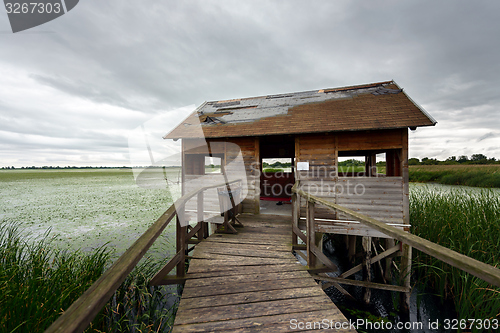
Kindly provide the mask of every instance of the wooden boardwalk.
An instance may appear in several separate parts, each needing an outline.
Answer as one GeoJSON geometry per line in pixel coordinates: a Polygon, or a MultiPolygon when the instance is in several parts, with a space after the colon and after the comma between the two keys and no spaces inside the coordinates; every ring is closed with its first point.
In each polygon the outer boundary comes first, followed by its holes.
{"type": "MultiPolygon", "coordinates": [[[[186,282],[176,317],[173,332],[209,332],[220,331],[243,332],[281,332],[298,331],[299,325],[323,321],[344,322],[348,321],[291,252],[291,217],[270,215],[256,215],[239,217],[245,227],[238,228],[238,234],[214,234],[196,246],[191,259],[186,282]]],[[[354,332],[354,330],[342,330],[342,332],[354,332]]],[[[305,325],[303,331],[308,331],[305,325]]]]}

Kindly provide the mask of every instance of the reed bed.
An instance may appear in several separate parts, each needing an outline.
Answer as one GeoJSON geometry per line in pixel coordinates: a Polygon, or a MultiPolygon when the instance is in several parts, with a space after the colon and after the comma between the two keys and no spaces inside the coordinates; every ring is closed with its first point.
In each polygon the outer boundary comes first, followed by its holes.
{"type": "MultiPolygon", "coordinates": [[[[63,251],[54,247],[48,231],[41,240],[32,241],[23,239],[19,225],[14,223],[1,223],[0,228],[0,332],[42,332],[87,289],[93,284],[110,264],[110,251],[104,246],[89,252],[75,251],[63,251]]],[[[175,308],[175,294],[161,287],[149,287],[147,281],[160,264],[147,260],[128,277],[87,330],[89,332],[159,332],[168,331],[173,321],[175,308]]]]}
{"type": "MultiPolygon", "coordinates": [[[[474,191],[459,189],[444,191],[424,187],[419,189],[413,189],[410,194],[410,216],[412,227],[412,233],[468,256],[496,267],[500,267],[500,195],[490,190],[474,191]]],[[[494,287],[480,279],[444,263],[423,253],[416,251],[414,258],[418,282],[430,286],[440,297],[453,299],[457,313],[459,318],[491,319],[495,318],[500,319],[500,288],[494,287]]]]}
{"type": "Polygon", "coordinates": [[[410,166],[409,172],[410,182],[434,182],[449,185],[461,185],[477,187],[496,188],[500,188],[500,165],[422,165],[417,166],[410,166]]]}

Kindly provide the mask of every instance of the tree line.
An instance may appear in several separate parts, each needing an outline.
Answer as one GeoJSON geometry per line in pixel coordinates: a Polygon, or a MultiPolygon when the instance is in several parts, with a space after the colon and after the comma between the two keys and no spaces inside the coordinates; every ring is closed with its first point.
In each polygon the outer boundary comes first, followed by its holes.
{"type": "Polygon", "coordinates": [[[431,158],[425,157],[420,160],[417,158],[409,158],[409,165],[440,165],[438,164],[447,165],[452,165],[465,164],[463,165],[472,164],[500,164],[500,160],[496,160],[496,158],[489,158],[482,154],[473,154],[470,158],[466,155],[456,156],[452,156],[443,161],[438,160],[435,158],[431,158]]]}

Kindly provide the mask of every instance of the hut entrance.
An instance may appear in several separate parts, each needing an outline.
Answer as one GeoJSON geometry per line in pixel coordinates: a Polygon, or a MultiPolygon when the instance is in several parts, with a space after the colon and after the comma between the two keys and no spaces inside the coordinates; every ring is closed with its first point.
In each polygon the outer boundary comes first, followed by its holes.
{"type": "MultiPolygon", "coordinates": [[[[274,206],[286,206],[287,211],[291,211],[290,205],[291,199],[291,189],[295,181],[295,177],[293,169],[294,162],[295,148],[293,136],[267,136],[260,138],[260,164],[261,168],[260,187],[261,192],[260,195],[261,206],[266,206],[262,213],[273,211],[280,207],[274,207],[274,206]]],[[[284,210],[284,207],[279,210],[284,210]]]]}

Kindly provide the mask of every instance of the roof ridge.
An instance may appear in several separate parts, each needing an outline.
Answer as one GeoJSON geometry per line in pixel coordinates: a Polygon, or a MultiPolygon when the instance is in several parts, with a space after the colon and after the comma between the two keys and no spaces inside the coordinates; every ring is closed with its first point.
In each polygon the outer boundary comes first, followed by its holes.
{"type": "Polygon", "coordinates": [[[393,80],[388,81],[384,81],[358,85],[346,86],[334,88],[317,89],[301,91],[283,93],[264,95],[250,97],[238,98],[234,98],[223,100],[215,100],[205,102],[208,104],[218,104],[234,102],[252,99],[263,98],[269,99],[270,98],[279,98],[285,96],[285,97],[291,95],[307,93],[316,92],[320,93],[323,92],[327,93],[332,92],[351,90],[365,88],[369,88],[389,84],[393,83],[397,85],[393,80]]]}

